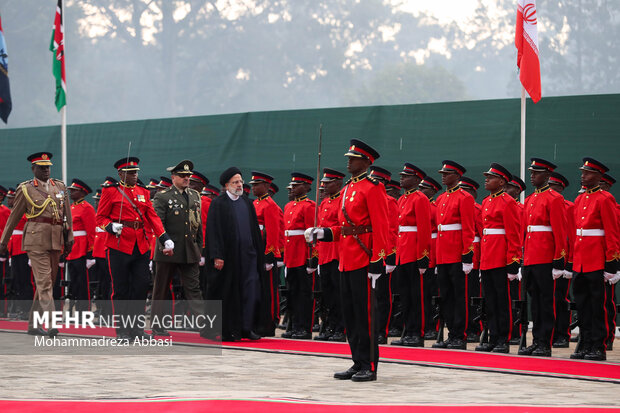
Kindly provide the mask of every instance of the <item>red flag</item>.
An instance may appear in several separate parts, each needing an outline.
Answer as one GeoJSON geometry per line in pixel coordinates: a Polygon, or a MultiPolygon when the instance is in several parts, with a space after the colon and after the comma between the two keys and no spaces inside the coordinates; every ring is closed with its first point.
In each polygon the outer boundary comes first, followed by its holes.
{"type": "Polygon", "coordinates": [[[517,65],[520,69],[519,77],[522,84],[535,104],[541,99],[541,82],[537,30],[536,0],[518,0],[518,4],[516,26],[515,45],[518,51],[517,65]]]}

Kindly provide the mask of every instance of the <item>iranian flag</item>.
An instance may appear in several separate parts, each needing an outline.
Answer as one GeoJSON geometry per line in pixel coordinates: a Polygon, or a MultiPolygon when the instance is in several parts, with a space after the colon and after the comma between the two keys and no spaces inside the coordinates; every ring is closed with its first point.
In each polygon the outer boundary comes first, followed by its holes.
{"type": "Polygon", "coordinates": [[[519,78],[523,86],[535,104],[541,99],[541,87],[540,68],[538,44],[536,2],[535,0],[518,0],[518,4],[516,24],[516,28],[515,45],[518,51],[517,65],[520,70],[519,78]]]}
{"type": "Polygon", "coordinates": [[[56,82],[55,104],[59,112],[62,107],[66,105],[66,87],[65,66],[64,43],[64,31],[62,11],[62,0],[58,0],[54,22],[53,31],[50,47],[50,51],[54,54],[53,59],[53,72],[56,82]]]}

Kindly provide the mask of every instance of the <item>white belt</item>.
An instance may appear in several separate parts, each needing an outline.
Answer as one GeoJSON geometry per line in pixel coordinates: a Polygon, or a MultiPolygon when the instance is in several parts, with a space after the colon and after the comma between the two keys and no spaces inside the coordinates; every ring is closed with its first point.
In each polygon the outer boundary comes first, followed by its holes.
{"type": "Polygon", "coordinates": [[[285,236],[297,236],[304,235],[304,230],[285,230],[285,236]]]}
{"type": "Polygon", "coordinates": [[[417,232],[417,226],[399,226],[399,232],[417,232]]]}
{"type": "Polygon", "coordinates": [[[261,231],[264,230],[264,225],[259,224],[259,228],[261,231]]]}
{"type": "Polygon", "coordinates": [[[474,243],[479,242],[480,242],[480,237],[476,236],[475,236],[473,241],[474,243]]]}
{"type": "Polygon", "coordinates": [[[576,230],[576,235],[579,236],[605,236],[605,231],[602,229],[586,229],[580,228],[576,230]]]}
{"type": "Polygon", "coordinates": [[[483,231],[483,235],[505,235],[506,233],[505,229],[501,228],[484,228],[483,231]]]}
{"type": "Polygon", "coordinates": [[[527,232],[552,232],[552,228],[551,226],[539,225],[529,225],[527,228],[527,232]]]}
{"type": "Polygon", "coordinates": [[[440,224],[437,226],[438,232],[451,231],[461,230],[462,229],[462,225],[459,223],[455,224],[448,224],[442,225],[440,224]]]}
{"type": "Polygon", "coordinates": [[[437,233],[435,232],[434,232],[431,234],[431,238],[434,239],[438,238],[437,237],[437,233]]]}
{"type": "Polygon", "coordinates": [[[80,231],[73,231],[73,236],[76,237],[81,236],[85,236],[87,235],[86,231],[82,230],[78,230],[80,231]]]}
{"type": "Polygon", "coordinates": [[[97,227],[96,226],[95,231],[101,233],[106,232],[105,230],[99,227],[97,227]]]}
{"type": "Polygon", "coordinates": [[[23,235],[23,230],[13,230],[12,235],[23,235]]]}

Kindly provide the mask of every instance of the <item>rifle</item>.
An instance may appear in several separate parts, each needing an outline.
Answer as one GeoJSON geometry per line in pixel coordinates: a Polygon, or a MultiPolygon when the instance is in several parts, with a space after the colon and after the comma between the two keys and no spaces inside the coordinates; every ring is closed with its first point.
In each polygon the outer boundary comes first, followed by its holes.
{"type": "Polygon", "coordinates": [[[434,314],[433,319],[438,325],[438,332],[437,336],[436,343],[442,343],[444,340],[444,329],[445,321],[443,316],[442,305],[442,300],[441,296],[432,296],[432,304],[434,308],[434,314]]]}
{"type": "Polygon", "coordinates": [[[527,347],[527,335],[529,324],[528,315],[528,311],[527,292],[526,287],[525,276],[521,282],[522,294],[523,300],[515,300],[516,304],[520,304],[519,316],[522,329],[521,330],[521,336],[519,346],[519,350],[523,349],[527,347]]]}
{"type": "MultiPolygon", "coordinates": [[[[118,222],[120,225],[122,218],[122,214],[124,199],[126,197],[122,197],[121,200],[118,222]]],[[[130,156],[131,141],[129,141],[128,147],[128,151],[126,160],[126,164],[129,163],[128,160],[130,156]]],[[[118,234],[116,235],[117,239],[117,246],[121,245],[120,244],[120,235],[118,234]]],[[[125,181],[126,179],[126,172],[125,174],[125,181]]]]}
{"type": "Polygon", "coordinates": [[[480,337],[480,344],[487,343],[488,341],[488,326],[486,310],[485,301],[483,297],[471,297],[471,305],[476,307],[476,315],[473,319],[473,322],[482,322],[482,329],[480,337]]]}

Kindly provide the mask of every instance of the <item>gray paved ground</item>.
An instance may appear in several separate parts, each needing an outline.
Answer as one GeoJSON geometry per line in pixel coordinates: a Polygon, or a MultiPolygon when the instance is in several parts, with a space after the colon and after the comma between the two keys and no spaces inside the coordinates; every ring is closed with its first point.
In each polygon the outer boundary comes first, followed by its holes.
{"type": "MultiPolygon", "coordinates": [[[[343,359],[234,350],[223,350],[221,355],[133,356],[0,356],[0,398],[20,399],[29,398],[52,399],[100,399],[166,397],[213,398],[290,398],[311,401],[364,403],[531,404],[620,406],[620,385],[616,384],[567,379],[525,376],[384,363],[379,364],[379,381],[370,383],[357,383],[333,380],[332,372],[348,368],[351,362],[343,359]]],[[[32,338],[24,334],[0,333],[0,346],[7,345],[7,340],[16,345],[28,345],[32,338]]],[[[618,361],[617,351],[610,353],[610,359],[618,361]]]]}

